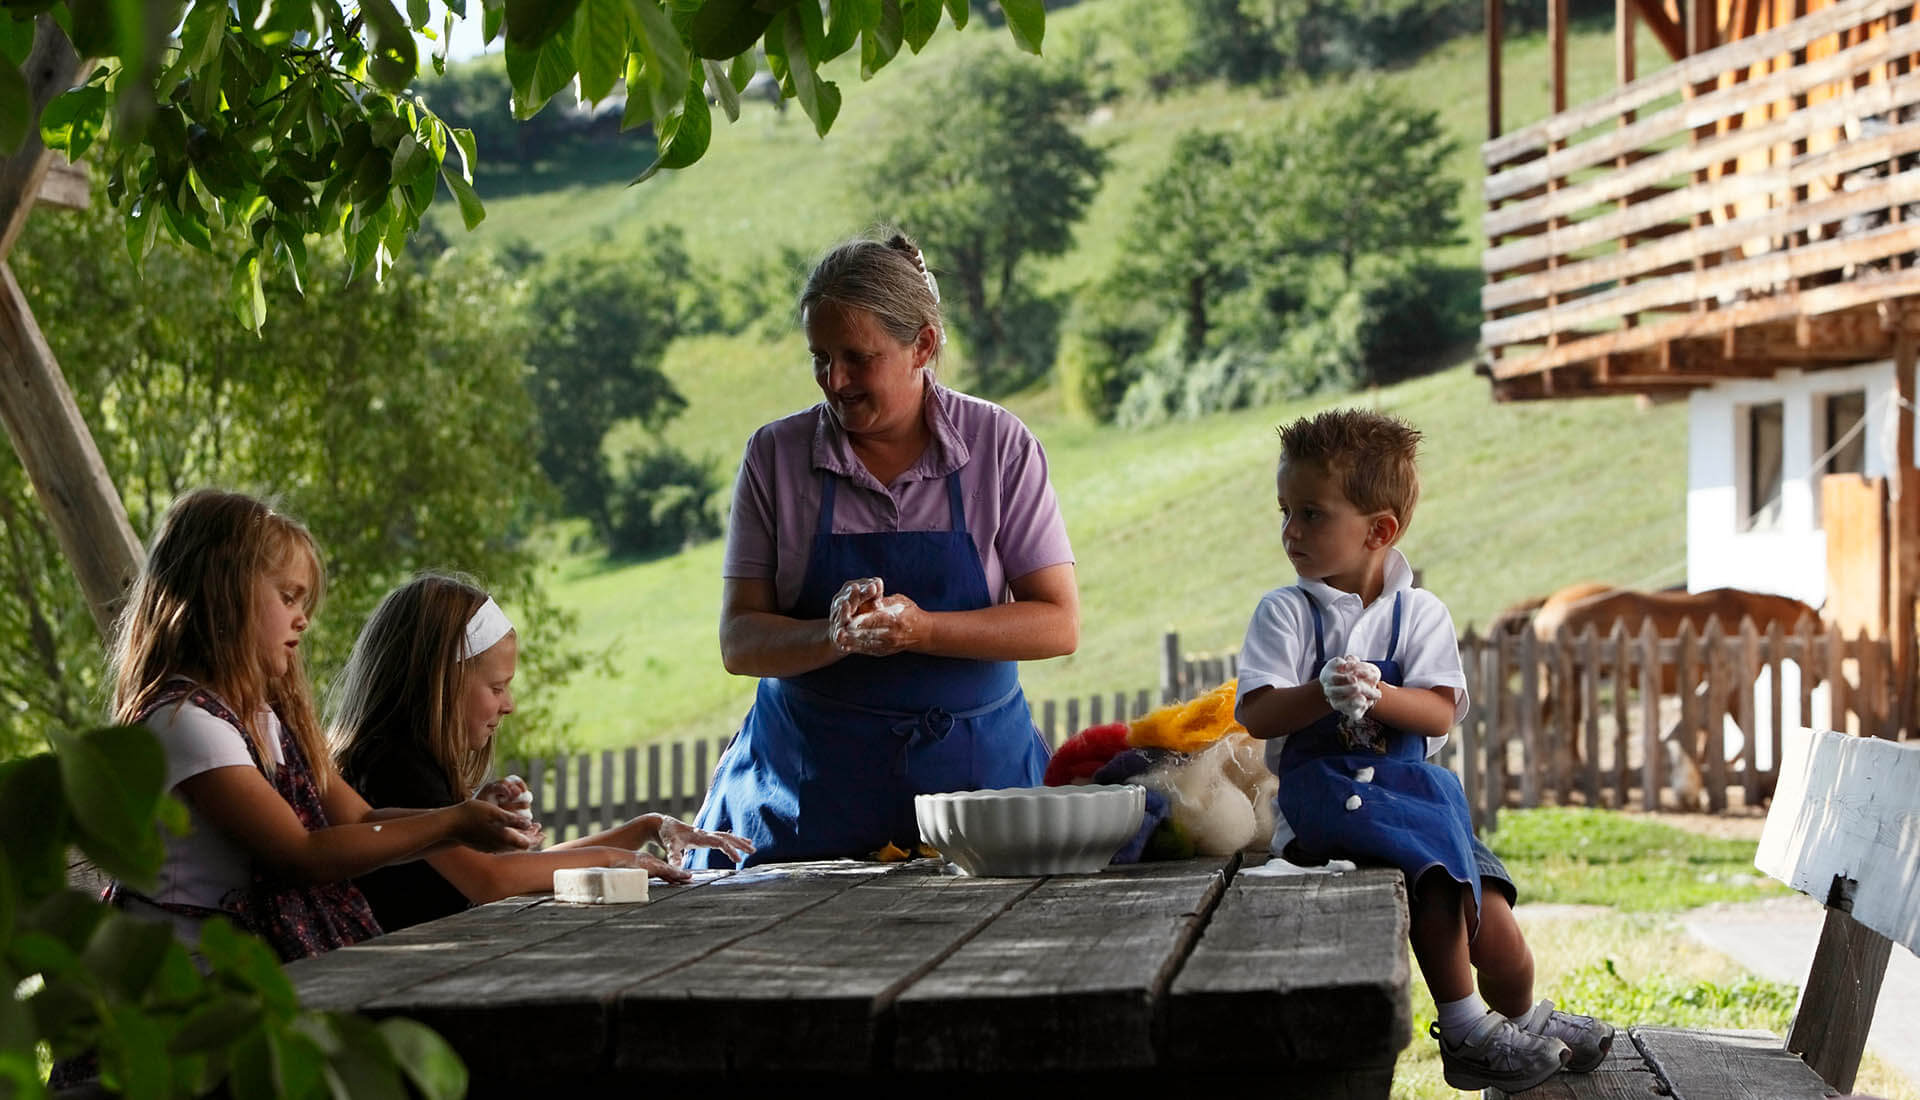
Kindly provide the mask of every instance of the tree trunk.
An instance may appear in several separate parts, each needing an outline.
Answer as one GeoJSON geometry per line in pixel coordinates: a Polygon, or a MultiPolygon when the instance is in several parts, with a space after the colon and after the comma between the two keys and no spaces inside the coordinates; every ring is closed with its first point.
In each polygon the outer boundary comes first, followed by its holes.
{"type": "Polygon", "coordinates": [[[1189,362],[1197,360],[1204,350],[1208,327],[1207,304],[1207,279],[1203,276],[1192,276],[1188,282],[1188,292],[1186,338],[1186,349],[1189,362]]]}

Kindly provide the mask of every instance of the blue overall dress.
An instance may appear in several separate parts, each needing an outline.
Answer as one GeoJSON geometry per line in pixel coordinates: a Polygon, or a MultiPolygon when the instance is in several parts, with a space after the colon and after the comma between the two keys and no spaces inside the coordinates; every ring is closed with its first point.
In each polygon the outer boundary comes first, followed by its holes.
{"type": "MultiPolygon", "coordinates": [[[[865,856],[891,842],[908,849],[919,839],[911,800],[920,793],[1039,785],[1049,755],[1031,720],[1014,663],[902,653],[882,658],[852,655],[799,676],[761,679],[751,711],[716,768],[713,786],[697,818],[698,828],[742,834],[757,845],[745,864],[865,856]]],[[[946,477],[951,522],[947,531],[834,534],[832,525],[838,477],[823,472],[819,517],[801,590],[789,614],[798,619],[826,619],[839,588],[851,578],[881,577],[887,594],[904,594],[926,611],[970,611],[992,605],[982,562],[966,524],[958,472],[946,477]]],[[[714,849],[695,850],[688,865],[697,869],[732,865],[714,849]]]]}
{"type": "MultiPolygon", "coordinates": [[[[1277,803],[1303,852],[1320,859],[1347,858],[1363,863],[1390,864],[1404,872],[1410,892],[1428,870],[1438,867],[1473,891],[1473,927],[1477,927],[1481,901],[1481,872],[1477,869],[1470,814],[1461,785],[1450,771],[1426,762],[1426,738],[1386,726],[1382,753],[1350,749],[1340,735],[1341,716],[1336,712],[1289,736],[1281,749],[1277,803]],[[1362,768],[1373,768],[1372,782],[1360,782],[1356,776],[1362,768]],[[1350,812],[1345,804],[1355,794],[1362,802],[1350,812]]],[[[1392,631],[1384,659],[1367,658],[1380,668],[1382,683],[1402,687],[1403,675],[1395,657],[1402,624],[1404,592],[1395,592],[1392,631]]],[[[1316,675],[1327,665],[1321,611],[1310,596],[1301,591],[1313,619],[1316,675]]]]}

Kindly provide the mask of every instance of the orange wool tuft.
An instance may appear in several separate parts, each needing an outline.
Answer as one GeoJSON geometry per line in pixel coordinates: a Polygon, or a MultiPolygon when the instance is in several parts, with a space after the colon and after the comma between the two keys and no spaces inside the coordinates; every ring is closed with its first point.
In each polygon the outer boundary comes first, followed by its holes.
{"type": "Polygon", "coordinates": [[[1192,700],[1165,706],[1129,723],[1128,744],[1134,747],[1155,747],[1190,753],[1204,748],[1230,733],[1246,731],[1233,717],[1237,680],[1228,680],[1223,684],[1192,700]]]}

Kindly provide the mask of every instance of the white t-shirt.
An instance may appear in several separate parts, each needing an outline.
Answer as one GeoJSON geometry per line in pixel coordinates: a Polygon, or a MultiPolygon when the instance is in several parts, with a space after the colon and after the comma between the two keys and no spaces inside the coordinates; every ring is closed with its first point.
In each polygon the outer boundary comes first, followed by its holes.
{"type": "MultiPolygon", "coordinates": [[[[1393,548],[1386,559],[1384,591],[1371,605],[1363,606],[1357,594],[1339,591],[1321,582],[1302,578],[1296,585],[1269,591],[1261,600],[1252,617],[1239,656],[1235,717],[1243,720],[1242,706],[1249,693],[1265,685],[1284,689],[1316,680],[1313,620],[1300,594],[1308,594],[1320,610],[1326,659],[1352,654],[1365,659],[1384,659],[1392,635],[1394,594],[1404,592],[1401,631],[1394,657],[1400,666],[1405,688],[1454,688],[1456,724],[1467,714],[1469,700],[1451,615],[1440,599],[1424,589],[1412,588],[1412,571],[1402,553],[1393,548]]],[[[1276,775],[1286,736],[1267,740],[1264,759],[1276,775]]],[[[1428,738],[1427,753],[1430,757],[1445,744],[1446,736],[1428,738]]]]}
{"type": "MultiPolygon", "coordinates": [[[[183,836],[163,835],[166,856],[151,897],[159,902],[219,909],[227,893],[251,885],[251,860],[245,851],[189,807],[189,831],[183,836]]],[[[255,767],[243,735],[233,725],[184,699],[155,710],[144,723],[159,738],[165,757],[165,788],[174,794],[179,783],[207,771],[224,767],[255,767]]],[[[262,710],[262,719],[275,766],[283,766],[280,723],[270,710],[262,710]]],[[[183,942],[197,944],[200,921],[169,913],[183,942]]]]}

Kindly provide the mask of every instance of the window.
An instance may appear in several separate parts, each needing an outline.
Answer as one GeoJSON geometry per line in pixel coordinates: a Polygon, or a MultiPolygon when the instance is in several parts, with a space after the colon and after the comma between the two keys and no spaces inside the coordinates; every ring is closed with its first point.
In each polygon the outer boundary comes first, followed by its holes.
{"type": "Polygon", "coordinates": [[[1774,530],[1781,521],[1784,426],[1783,403],[1772,402],[1742,407],[1739,412],[1740,457],[1739,530],[1744,531],[1774,530]]]}
{"type": "Polygon", "coordinates": [[[1816,442],[1816,455],[1830,452],[1822,468],[1824,474],[1864,473],[1866,446],[1864,423],[1866,411],[1866,393],[1862,390],[1826,394],[1820,401],[1819,426],[1823,433],[1816,442]]]}

